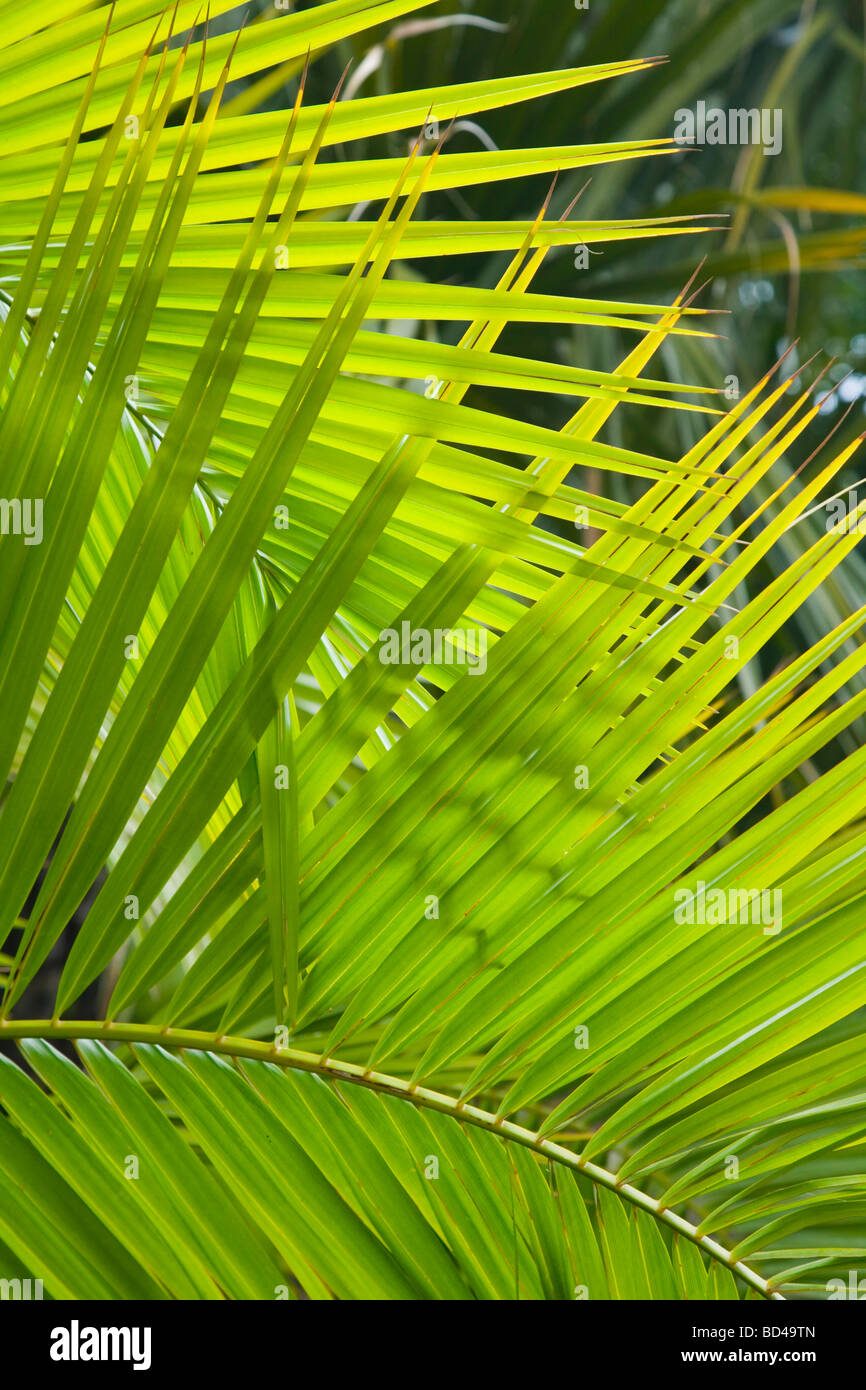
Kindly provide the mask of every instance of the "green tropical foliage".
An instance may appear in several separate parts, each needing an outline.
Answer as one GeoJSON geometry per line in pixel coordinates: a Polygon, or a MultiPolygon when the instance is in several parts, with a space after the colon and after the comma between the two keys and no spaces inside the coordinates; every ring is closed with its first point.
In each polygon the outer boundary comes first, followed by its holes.
{"type": "MultiPolygon", "coordinates": [[[[827,527],[814,513],[839,488],[860,441],[849,422],[813,462],[834,377],[788,353],[729,398],[707,365],[721,349],[697,267],[718,205],[621,209],[619,191],[683,157],[670,137],[653,135],[666,78],[656,59],[608,53],[609,38],[636,52],[663,5],[611,6],[581,62],[520,77],[519,30],[483,65],[414,86],[400,36],[443,8],[420,0],[329,0],[294,11],[264,10],[244,26],[229,0],[212,0],[205,33],[198,3],[81,2],[49,15],[0,2],[0,307],[0,780],[0,1275],[33,1274],[56,1299],[722,1299],[820,1296],[866,1264],[863,909],[866,896],[866,782],[859,738],[866,610],[845,597],[865,503],[827,527]],[[539,275],[585,245],[611,251],[610,291],[576,295],[574,279],[540,290],[539,275]],[[459,124],[513,108],[528,139],[501,149],[450,147],[459,124]],[[637,246],[660,272],[641,286],[626,270],[637,246]],[[483,200],[484,216],[441,210],[464,189],[483,200]],[[561,110],[592,112],[570,144],[561,110]],[[555,188],[528,204],[529,179],[555,188]],[[556,119],[528,125],[539,101],[556,119]]],[[[758,8],[768,29],[798,7],[768,2],[758,8]]],[[[434,44],[454,40],[452,24],[418,30],[434,44]]]]}

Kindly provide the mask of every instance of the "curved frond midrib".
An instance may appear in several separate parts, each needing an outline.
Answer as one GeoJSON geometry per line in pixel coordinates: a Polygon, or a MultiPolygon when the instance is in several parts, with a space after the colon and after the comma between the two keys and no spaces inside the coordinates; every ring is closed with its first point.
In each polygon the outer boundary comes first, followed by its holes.
{"type": "Polygon", "coordinates": [[[359,1085],[377,1093],[393,1095],[417,1106],[446,1114],[529,1149],[584,1176],[672,1228],[767,1299],[784,1301],[784,1297],[753,1269],[735,1258],[731,1251],[708,1236],[700,1235],[697,1227],[630,1183],[619,1183],[616,1174],[519,1125],[437,1091],[351,1063],[241,1037],[144,1024],[70,1020],[0,1020],[0,1039],[97,1040],[106,1043],[137,1043],[174,1049],[215,1053],[232,1059],[267,1062],[293,1070],[313,1073],[328,1079],[359,1085]]]}

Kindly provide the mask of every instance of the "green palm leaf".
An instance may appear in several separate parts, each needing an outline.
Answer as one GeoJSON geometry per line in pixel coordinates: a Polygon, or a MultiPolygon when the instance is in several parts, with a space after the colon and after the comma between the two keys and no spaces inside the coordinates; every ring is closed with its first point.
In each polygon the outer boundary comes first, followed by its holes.
{"type": "Polygon", "coordinates": [[[534,218],[453,224],[424,218],[430,193],[595,165],[669,154],[670,141],[640,139],[453,155],[427,124],[646,72],[655,63],[633,60],[385,96],[306,103],[307,56],[425,7],[416,0],[340,0],[215,37],[192,34],[195,7],[140,0],[119,0],[109,20],[97,10],[2,34],[0,90],[3,325],[0,335],[0,443],[7,496],[45,500],[42,545],[0,535],[0,843],[0,1039],[22,1049],[0,1061],[0,1246],[59,1298],[708,1299],[814,1294],[861,1259],[864,972],[857,931],[866,891],[863,756],[844,739],[863,714],[861,610],[826,624],[782,667],[737,696],[737,681],[850,561],[862,512],[791,551],[786,537],[828,492],[860,441],[844,445],[797,481],[785,469],[821,410],[801,372],[778,366],[727,410],[716,392],[647,373],[666,351],[713,344],[713,326],[685,288],[668,304],[548,295],[534,286],[549,250],[584,238],[619,243],[707,230],[690,218],[549,221],[549,199],[534,218]],[[562,366],[500,344],[515,324],[629,335],[616,369],[562,366]],[[227,82],[279,65],[299,76],[292,110],[246,114],[224,100],[227,82]],[[690,423],[694,443],[662,453],[612,444],[607,426],[631,410],[690,423]],[[418,260],[504,252],[511,258],[494,286],[423,279],[418,260]],[[443,651],[384,658],[384,633],[447,631],[443,651]],[[397,133],[401,156],[342,158],[344,144],[397,133]],[[629,502],[575,486],[581,466],[634,490],[629,502]],[[545,401],[545,425],[519,404],[497,409],[500,391],[545,401]],[[465,324],[459,343],[435,341],[438,323],[465,324]]]}

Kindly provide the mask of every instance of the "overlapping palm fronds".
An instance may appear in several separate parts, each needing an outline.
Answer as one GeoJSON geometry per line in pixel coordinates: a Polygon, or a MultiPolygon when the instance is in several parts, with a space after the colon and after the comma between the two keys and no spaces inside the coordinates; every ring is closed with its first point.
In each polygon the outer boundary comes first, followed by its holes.
{"type": "Polygon", "coordinates": [[[0,39],[3,328],[0,337],[0,455],[8,525],[0,538],[1,1036],[0,1085],[0,1264],[35,1274],[53,1298],[712,1298],[809,1296],[863,1263],[863,1036],[864,754],[841,745],[865,699],[848,688],[866,659],[858,610],[740,699],[736,678],[855,548],[861,510],[824,533],[743,603],[746,580],[833,484],[858,442],[827,450],[806,482],[766,483],[818,415],[821,395],[784,361],[734,403],[652,367],[670,341],[706,341],[714,330],[688,283],[670,304],[542,295],[533,281],[551,246],[703,231],[702,220],[580,222],[580,209],[480,224],[423,220],[427,191],[669,154],[664,139],[450,155],[430,124],[643,70],[641,61],[386,96],[305,100],[308,54],[425,9],[417,0],[336,0],[218,37],[192,35],[198,6],[121,0],[28,26],[11,6],[0,39]],[[531,323],[629,335],[617,371],[587,371],[496,350],[507,326],[531,323]],[[635,408],[695,422],[696,443],[661,455],[607,443],[608,421],[635,408]],[[300,82],[292,111],[234,113],[224,105],[228,79],[294,65],[300,82]],[[504,252],[494,289],[414,276],[418,259],[504,252]],[[544,393],[557,429],[474,404],[477,387],[544,393]],[[626,506],[570,485],[577,466],[632,479],[639,500],[626,506]],[[371,132],[399,133],[407,152],[388,160],[331,157],[371,132]],[[467,325],[456,347],[399,332],[404,320],[467,325]],[[62,969],[43,1018],[23,1010],[61,953],[62,969]],[[97,885],[71,946],[67,923],[97,885]],[[383,633],[411,635],[384,661],[383,633]]]}

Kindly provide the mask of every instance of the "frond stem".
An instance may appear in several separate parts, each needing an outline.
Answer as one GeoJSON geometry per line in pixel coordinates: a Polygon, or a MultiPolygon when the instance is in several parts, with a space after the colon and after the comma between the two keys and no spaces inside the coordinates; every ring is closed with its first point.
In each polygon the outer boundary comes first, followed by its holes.
{"type": "Polygon", "coordinates": [[[708,1236],[700,1235],[697,1227],[633,1185],[618,1182],[616,1174],[519,1125],[447,1095],[390,1075],[370,1071],[358,1065],[250,1039],[145,1024],[68,1020],[0,1020],[0,1039],[43,1038],[57,1040],[93,1039],[105,1042],[152,1044],[174,1049],[212,1052],[232,1058],[261,1061],[365,1087],[377,1093],[393,1095],[418,1106],[443,1113],[521,1145],[586,1177],[659,1220],[706,1252],[766,1299],[784,1301],[784,1297],[752,1268],[734,1257],[730,1250],[708,1236]]]}

